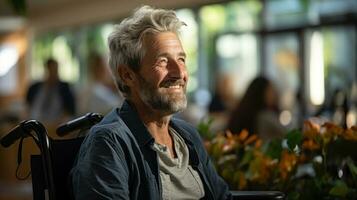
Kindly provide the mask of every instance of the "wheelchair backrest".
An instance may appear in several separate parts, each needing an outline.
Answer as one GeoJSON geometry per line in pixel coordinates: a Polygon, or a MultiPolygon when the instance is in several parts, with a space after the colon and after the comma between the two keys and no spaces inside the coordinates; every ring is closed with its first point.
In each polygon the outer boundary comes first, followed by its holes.
{"type": "MultiPolygon", "coordinates": [[[[78,137],[73,139],[57,140],[49,138],[50,156],[51,163],[44,163],[40,155],[35,155],[31,156],[32,183],[33,185],[33,195],[35,200],[42,200],[46,199],[47,191],[51,193],[55,198],[56,200],[69,199],[73,199],[70,177],[69,175],[81,145],[85,137],[78,137]],[[54,184],[54,191],[48,191],[48,189],[43,172],[44,165],[47,165],[44,167],[52,166],[51,168],[52,174],[51,174],[54,184]]],[[[92,126],[99,122],[104,117],[97,113],[89,113],[83,116],[66,123],[57,128],[57,133],[60,135],[65,135],[70,132],[81,130],[80,133],[84,133],[92,126]]]]}
{"type": "MultiPolygon", "coordinates": [[[[78,137],[80,138],[61,140],[50,140],[51,144],[51,156],[53,177],[55,188],[55,195],[57,200],[66,199],[72,199],[71,189],[70,178],[69,174],[73,166],[77,154],[84,139],[84,137],[78,137]]],[[[43,165],[40,155],[32,155],[31,158],[32,182],[33,186],[33,194],[35,200],[41,200],[45,199],[46,194],[46,188],[44,179],[42,171],[43,165]]]]}

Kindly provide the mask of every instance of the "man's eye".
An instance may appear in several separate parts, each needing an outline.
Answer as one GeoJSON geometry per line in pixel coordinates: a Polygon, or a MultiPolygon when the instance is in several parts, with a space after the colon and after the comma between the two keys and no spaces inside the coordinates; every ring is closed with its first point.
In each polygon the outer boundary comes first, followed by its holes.
{"type": "Polygon", "coordinates": [[[179,61],[183,63],[187,62],[186,61],[186,58],[182,57],[178,59],[180,60],[179,61]]]}
{"type": "Polygon", "coordinates": [[[163,64],[167,64],[168,60],[167,58],[159,58],[157,62],[157,64],[162,65],[163,64]]]}

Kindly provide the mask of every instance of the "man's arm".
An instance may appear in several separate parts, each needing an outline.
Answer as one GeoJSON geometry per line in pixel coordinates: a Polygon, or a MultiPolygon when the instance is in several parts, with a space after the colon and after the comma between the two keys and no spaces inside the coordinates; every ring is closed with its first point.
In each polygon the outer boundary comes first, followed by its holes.
{"type": "Polygon", "coordinates": [[[116,138],[107,136],[111,134],[104,133],[100,130],[97,132],[92,134],[87,138],[83,147],[80,151],[77,163],[72,172],[72,176],[73,192],[75,199],[81,200],[94,199],[130,199],[128,180],[129,178],[129,170],[126,163],[125,155],[116,138]]]}

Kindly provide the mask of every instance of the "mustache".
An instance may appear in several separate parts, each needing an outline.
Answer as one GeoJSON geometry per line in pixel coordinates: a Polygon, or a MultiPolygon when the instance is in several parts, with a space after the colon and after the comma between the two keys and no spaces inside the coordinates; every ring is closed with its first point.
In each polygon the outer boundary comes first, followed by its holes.
{"type": "Polygon", "coordinates": [[[185,85],[186,87],[186,82],[182,79],[172,79],[165,81],[160,84],[161,87],[167,87],[175,85],[179,85],[184,87],[185,85]]]}

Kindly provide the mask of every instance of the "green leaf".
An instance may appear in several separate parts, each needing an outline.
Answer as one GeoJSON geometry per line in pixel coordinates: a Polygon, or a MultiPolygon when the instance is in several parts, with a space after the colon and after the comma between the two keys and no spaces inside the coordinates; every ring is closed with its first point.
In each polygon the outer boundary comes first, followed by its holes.
{"type": "Polygon", "coordinates": [[[254,158],[253,153],[252,151],[249,151],[245,152],[242,159],[239,164],[239,167],[241,167],[245,165],[250,163],[253,158],[254,158]]]}
{"type": "Polygon", "coordinates": [[[287,139],[287,143],[289,150],[294,151],[295,147],[298,146],[298,147],[301,146],[302,141],[303,137],[302,133],[298,130],[293,130],[291,131],[287,134],[285,138],[287,139]]]}
{"type": "Polygon", "coordinates": [[[210,131],[211,124],[213,123],[213,119],[211,118],[207,119],[209,120],[204,120],[200,121],[199,125],[198,123],[197,129],[203,138],[208,139],[213,139],[211,138],[215,135],[210,131]]]}
{"type": "Polygon", "coordinates": [[[282,150],[282,144],[281,146],[282,140],[280,139],[275,139],[270,142],[268,147],[267,150],[266,154],[272,158],[274,159],[279,158],[280,158],[280,157],[282,150]]]}
{"type": "Polygon", "coordinates": [[[300,196],[300,193],[299,193],[295,191],[291,191],[293,192],[289,192],[287,196],[287,200],[298,200],[300,196]]]}
{"type": "Polygon", "coordinates": [[[340,197],[345,197],[347,194],[349,189],[345,182],[341,181],[342,180],[337,180],[335,183],[335,185],[329,192],[330,195],[332,195],[340,197]]]}
{"type": "Polygon", "coordinates": [[[357,181],[357,166],[356,166],[351,158],[348,158],[347,161],[347,165],[351,173],[354,180],[357,181]]]}

